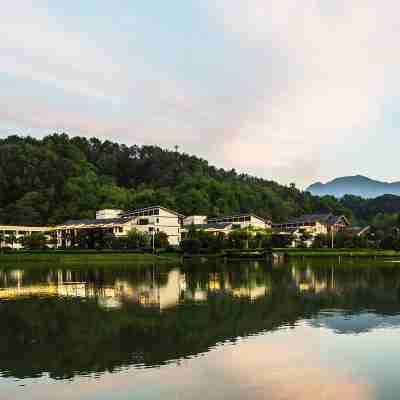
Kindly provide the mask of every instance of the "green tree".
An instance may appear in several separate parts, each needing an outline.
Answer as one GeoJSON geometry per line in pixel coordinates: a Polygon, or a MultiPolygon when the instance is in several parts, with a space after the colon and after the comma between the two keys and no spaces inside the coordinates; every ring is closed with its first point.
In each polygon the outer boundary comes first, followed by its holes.
{"type": "Polygon", "coordinates": [[[138,230],[134,228],[128,232],[126,241],[128,249],[141,249],[149,246],[150,244],[150,238],[148,234],[141,232],[138,230]]]}
{"type": "Polygon", "coordinates": [[[328,235],[322,234],[320,234],[315,236],[312,246],[314,248],[321,248],[328,247],[329,245],[329,239],[328,235]]]}
{"type": "Polygon", "coordinates": [[[191,254],[199,254],[201,251],[201,243],[199,239],[195,238],[188,238],[183,240],[182,240],[180,244],[181,249],[186,253],[191,254]]]}
{"type": "Polygon", "coordinates": [[[164,232],[162,231],[158,231],[154,236],[154,245],[156,249],[164,249],[168,247],[169,245],[168,235],[164,232]]]}
{"type": "Polygon", "coordinates": [[[249,239],[251,238],[251,232],[247,229],[236,229],[229,233],[229,240],[231,244],[232,248],[239,249],[244,249],[248,248],[249,239]]]}
{"type": "Polygon", "coordinates": [[[6,237],[6,242],[8,245],[9,243],[12,248],[15,246],[13,245],[17,243],[17,238],[14,232],[9,233],[6,237]]]}

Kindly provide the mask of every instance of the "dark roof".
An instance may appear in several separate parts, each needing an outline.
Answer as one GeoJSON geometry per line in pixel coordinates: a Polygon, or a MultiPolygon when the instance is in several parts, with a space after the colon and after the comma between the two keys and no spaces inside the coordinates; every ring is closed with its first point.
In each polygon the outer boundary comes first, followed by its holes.
{"type": "Polygon", "coordinates": [[[187,229],[191,229],[189,228],[192,227],[196,229],[224,229],[233,224],[231,223],[208,223],[204,224],[197,224],[187,225],[185,226],[187,229]]]}
{"type": "Polygon", "coordinates": [[[91,219],[73,220],[69,220],[60,225],[94,225],[115,224],[124,224],[129,221],[126,219],[118,218],[115,218],[111,219],[91,219]]]}
{"type": "MultiPolygon", "coordinates": [[[[284,224],[299,224],[319,222],[328,224],[329,225],[333,225],[337,223],[338,223],[343,217],[347,223],[347,219],[342,215],[336,216],[330,213],[326,213],[324,214],[309,214],[303,215],[299,217],[289,219],[287,222],[283,223],[284,224]]],[[[281,224],[273,224],[276,225],[283,225],[281,224]]]]}
{"type": "Polygon", "coordinates": [[[127,218],[137,213],[138,213],[151,210],[154,209],[162,209],[169,212],[174,214],[180,217],[184,217],[184,215],[179,213],[175,211],[162,206],[157,205],[153,206],[136,209],[131,211],[125,212],[122,215],[121,213],[121,217],[127,218]]]}
{"type": "Polygon", "coordinates": [[[209,221],[212,221],[230,218],[246,217],[251,216],[259,219],[265,222],[266,221],[265,219],[260,217],[255,214],[251,213],[242,213],[240,214],[227,215],[212,217],[207,217],[208,222],[209,221]]]}

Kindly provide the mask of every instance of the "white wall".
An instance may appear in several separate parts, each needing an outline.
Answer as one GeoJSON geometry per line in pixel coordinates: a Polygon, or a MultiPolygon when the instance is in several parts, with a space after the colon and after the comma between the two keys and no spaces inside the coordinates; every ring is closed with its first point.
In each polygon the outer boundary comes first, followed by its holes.
{"type": "Polygon", "coordinates": [[[116,209],[104,209],[102,210],[98,210],[96,213],[96,219],[109,219],[118,218],[123,212],[122,210],[116,209]]]}
{"type": "Polygon", "coordinates": [[[184,219],[183,224],[186,225],[190,225],[194,224],[196,225],[203,224],[207,223],[207,218],[206,216],[196,215],[192,215],[194,216],[189,216],[184,219]]]}

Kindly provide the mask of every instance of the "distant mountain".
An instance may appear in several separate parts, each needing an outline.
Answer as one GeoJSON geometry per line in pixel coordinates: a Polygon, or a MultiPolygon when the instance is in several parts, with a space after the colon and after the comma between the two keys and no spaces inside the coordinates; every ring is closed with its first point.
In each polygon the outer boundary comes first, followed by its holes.
{"type": "Polygon", "coordinates": [[[374,180],[361,175],[355,175],[357,176],[340,177],[324,184],[320,182],[311,185],[305,190],[317,196],[332,195],[338,198],[340,198],[347,194],[359,196],[365,198],[375,198],[387,194],[400,195],[400,182],[395,182],[391,183],[374,180]]]}

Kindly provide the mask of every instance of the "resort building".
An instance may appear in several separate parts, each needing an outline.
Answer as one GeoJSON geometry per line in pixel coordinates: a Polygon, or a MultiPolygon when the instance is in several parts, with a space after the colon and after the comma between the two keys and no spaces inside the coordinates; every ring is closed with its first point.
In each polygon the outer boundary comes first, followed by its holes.
{"type": "Polygon", "coordinates": [[[315,235],[322,234],[327,234],[331,232],[338,232],[347,228],[350,224],[344,215],[336,216],[332,214],[310,214],[308,215],[304,215],[300,217],[291,219],[286,222],[272,225],[273,230],[279,232],[293,232],[299,230],[315,235]]]}
{"type": "Polygon", "coordinates": [[[304,215],[300,217],[291,219],[285,223],[273,224],[272,226],[274,234],[286,235],[290,234],[293,239],[291,245],[292,247],[296,247],[301,244],[305,245],[307,247],[311,247],[314,241],[316,236],[321,235],[334,234],[338,232],[346,230],[350,224],[344,215],[338,216],[327,213],[329,214],[316,214],[304,215]]]}
{"type": "Polygon", "coordinates": [[[134,229],[144,233],[154,234],[158,232],[164,232],[168,237],[169,244],[174,245],[179,245],[181,236],[181,224],[184,216],[172,210],[159,206],[154,206],[135,210],[130,212],[123,212],[120,210],[101,210],[96,213],[96,219],[70,220],[56,227],[58,247],[68,247],[72,246],[80,231],[98,231],[119,237],[127,236],[128,232],[134,229]]]}
{"type": "Polygon", "coordinates": [[[223,233],[225,235],[229,234],[232,230],[237,229],[249,228],[250,227],[262,229],[271,228],[271,222],[253,214],[237,214],[237,215],[217,217],[197,216],[199,215],[186,217],[183,221],[184,229],[184,234],[192,227],[198,230],[203,230],[215,234],[223,233]]]}
{"type": "Polygon", "coordinates": [[[23,248],[22,239],[34,233],[41,233],[45,235],[48,240],[50,240],[52,236],[52,228],[48,227],[40,226],[28,226],[0,225],[0,247],[8,247],[14,249],[19,249],[23,248]]]}

